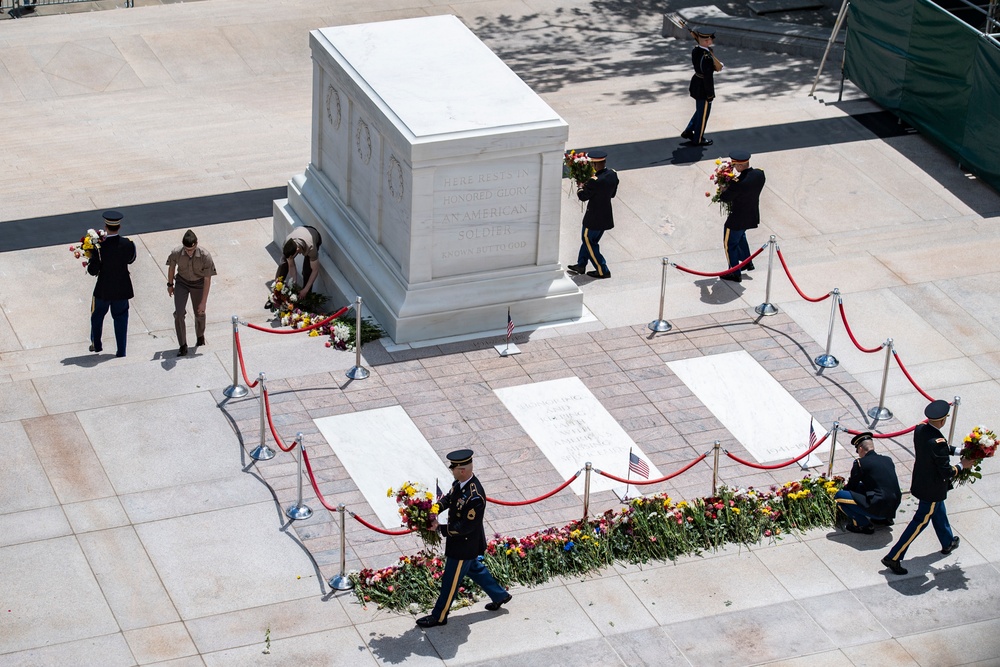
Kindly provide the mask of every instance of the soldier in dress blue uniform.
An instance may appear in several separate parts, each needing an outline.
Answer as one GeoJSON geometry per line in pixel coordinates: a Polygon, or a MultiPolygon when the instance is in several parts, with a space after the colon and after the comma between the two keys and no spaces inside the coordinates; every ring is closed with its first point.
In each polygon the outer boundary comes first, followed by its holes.
{"type": "Polygon", "coordinates": [[[90,351],[100,353],[102,349],[102,332],[104,319],[110,308],[112,315],[117,348],[116,356],[125,358],[129,309],[129,301],[134,295],[128,267],[136,258],[136,246],[129,238],[118,236],[123,216],[119,211],[110,210],[103,214],[107,235],[92,255],[87,266],[88,273],[97,277],[92,303],[90,346],[90,351]]]}
{"type": "Polygon", "coordinates": [[[858,455],[852,467],[849,479],[844,488],[836,493],[835,498],[837,505],[849,519],[847,530],[858,533],[871,534],[875,531],[872,519],[891,524],[901,500],[901,493],[892,458],[875,452],[872,432],[864,432],[855,436],[851,441],[858,455]]]}
{"type": "Polygon", "coordinates": [[[439,501],[442,511],[448,510],[448,524],[435,525],[446,539],[444,572],[441,578],[441,592],[431,614],[415,621],[419,627],[428,628],[446,624],[449,611],[463,578],[467,576],[480,586],[492,600],[485,608],[494,612],[512,599],[511,595],[498,584],[481,560],[487,545],[483,525],[486,495],[478,478],[474,476],[472,462],[474,452],[470,449],[461,449],[448,454],[449,465],[455,480],[450,490],[439,501]]]}
{"type": "Polygon", "coordinates": [[[582,225],[582,241],[578,256],[577,264],[568,266],[570,271],[600,279],[610,278],[611,274],[604,257],[600,251],[599,243],[605,231],[613,229],[614,223],[611,200],[616,196],[619,181],[616,171],[606,168],[607,152],[595,149],[588,154],[592,161],[596,174],[578,188],[579,200],[588,202],[582,225]],[[589,261],[595,265],[595,270],[585,271],[589,261]]]}
{"type": "Polygon", "coordinates": [[[682,132],[681,137],[689,140],[691,144],[698,146],[710,146],[714,142],[704,136],[715,95],[714,84],[714,72],[722,70],[722,64],[714,55],[713,48],[715,33],[689,30],[698,43],[692,50],[692,61],[694,72],[689,87],[689,93],[696,103],[696,109],[686,129],[682,132]]]}
{"type": "MultiPolygon", "coordinates": [[[[949,554],[959,546],[960,539],[953,534],[947,515],[944,501],[960,468],[950,464],[949,456],[955,453],[940,430],[946,422],[951,407],[945,400],[935,400],[928,405],[924,413],[928,420],[916,426],[913,437],[915,457],[911,486],[911,494],[919,500],[917,510],[895,545],[881,561],[893,573],[903,575],[908,573],[901,563],[909,546],[928,524],[932,523],[942,548],[941,554],[949,554]]],[[[961,467],[967,469],[973,467],[974,461],[962,458],[961,467]]]]}
{"type": "MultiPolygon", "coordinates": [[[[746,236],[747,230],[758,228],[760,221],[759,198],[766,181],[764,170],[752,168],[749,163],[751,155],[748,151],[734,151],[729,154],[734,168],[739,174],[738,179],[729,184],[721,195],[721,199],[731,205],[731,210],[724,224],[724,247],[729,267],[735,267],[751,256],[746,236]]],[[[742,282],[742,275],[739,270],[719,276],[725,281],[742,282]]],[[[746,270],[754,270],[752,262],[746,265],[746,270]]]]}

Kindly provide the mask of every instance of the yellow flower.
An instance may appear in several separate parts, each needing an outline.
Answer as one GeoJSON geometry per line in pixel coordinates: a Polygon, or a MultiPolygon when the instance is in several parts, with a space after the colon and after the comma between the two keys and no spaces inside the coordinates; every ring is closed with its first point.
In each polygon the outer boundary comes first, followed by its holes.
{"type": "Polygon", "coordinates": [[[274,289],[278,291],[281,291],[283,288],[283,283],[279,282],[278,282],[274,285],[274,289]]]}
{"type": "Polygon", "coordinates": [[[716,158],[715,163],[717,165],[721,165],[721,159],[716,158]]]}
{"type": "Polygon", "coordinates": [[[431,510],[430,510],[432,514],[439,514],[440,512],[440,508],[439,504],[436,503],[432,505],[431,510]]]}
{"type": "Polygon", "coordinates": [[[309,336],[311,337],[315,337],[319,336],[319,331],[315,329],[314,329],[309,332],[309,336]]]}
{"type": "Polygon", "coordinates": [[[425,497],[427,500],[431,500],[433,499],[433,495],[432,493],[428,491],[429,492],[425,492],[425,497]]]}
{"type": "Polygon", "coordinates": [[[390,487],[387,491],[387,497],[392,497],[393,493],[393,489],[390,487]]]}
{"type": "Polygon", "coordinates": [[[686,500],[682,500],[677,504],[677,508],[683,508],[688,506],[688,504],[686,500]]]}
{"type": "Polygon", "coordinates": [[[733,508],[730,508],[733,513],[739,515],[741,511],[740,512],[740,508],[736,507],[731,507],[733,508]]]}

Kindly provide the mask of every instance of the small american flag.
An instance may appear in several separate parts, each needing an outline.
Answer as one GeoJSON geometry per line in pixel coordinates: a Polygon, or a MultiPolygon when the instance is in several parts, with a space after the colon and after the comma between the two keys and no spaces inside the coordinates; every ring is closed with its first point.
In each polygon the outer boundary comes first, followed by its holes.
{"type": "Polygon", "coordinates": [[[629,470],[642,477],[648,480],[649,474],[649,468],[646,462],[630,451],[629,456],[629,470]]]}
{"type": "Polygon", "coordinates": [[[436,500],[440,500],[443,495],[443,492],[436,478],[435,482],[436,490],[436,500]]]}
{"type": "Polygon", "coordinates": [[[816,433],[815,433],[812,421],[810,419],[809,443],[809,447],[813,447],[817,441],[816,433]]]}
{"type": "Polygon", "coordinates": [[[514,329],[514,324],[512,320],[510,312],[510,308],[508,308],[507,327],[507,341],[509,342],[514,329]]]}

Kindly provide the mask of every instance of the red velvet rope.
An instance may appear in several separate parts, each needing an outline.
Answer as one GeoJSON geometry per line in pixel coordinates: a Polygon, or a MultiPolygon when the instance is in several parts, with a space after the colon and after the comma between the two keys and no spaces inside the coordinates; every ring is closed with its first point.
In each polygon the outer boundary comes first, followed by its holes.
{"type": "Polygon", "coordinates": [[[840,314],[846,330],[853,344],[861,351],[867,353],[872,353],[880,351],[883,347],[883,345],[873,348],[866,348],[860,345],[852,332],[847,320],[842,301],[839,304],[840,314]]]}
{"type": "Polygon", "coordinates": [[[717,277],[738,271],[742,269],[763,251],[767,244],[765,244],[744,261],[737,265],[729,268],[720,272],[703,272],[692,269],[676,264],[671,264],[677,269],[690,274],[711,277],[717,277]]]}
{"type": "Polygon", "coordinates": [[[307,452],[304,447],[301,452],[303,457],[303,461],[313,489],[318,499],[325,508],[332,512],[337,511],[338,507],[332,506],[328,503],[319,489],[312,470],[307,452]]]}
{"type": "Polygon", "coordinates": [[[282,451],[288,452],[295,448],[295,445],[294,441],[290,446],[286,447],[279,436],[275,428],[271,414],[271,411],[268,392],[265,387],[263,395],[268,424],[273,437],[276,443],[282,451]]]}
{"type": "Polygon", "coordinates": [[[698,463],[706,458],[706,453],[701,455],[680,469],[672,473],[657,479],[639,481],[638,480],[623,478],[617,476],[595,468],[594,470],[599,474],[607,478],[623,483],[634,485],[645,485],[659,483],[673,478],[685,472],[698,463]]]}
{"type": "Polygon", "coordinates": [[[897,364],[904,375],[915,389],[926,399],[932,403],[935,399],[920,387],[917,385],[899,357],[894,348],[893,350],[893,356],[897,364]]]}
{"type": "Polygon", "coordinates": [[[234,342],[236,346],[241,372],[245,382],[250,388],[256,387],[259,383],[259,379],[251,383],[246,373],[242,352],[238,328],[234,332],[234,342]]]}
{"type": "Polygon", "coordinates": [[[563,490],[579,477],[582,471],[577,471],[573,476],[551,491],[535,498],[521,501],[505,501],[487,497],[486,500],[491,503],[506,506],[521,506],[535,503],[548,498],[563,490]]]}
{"type": "Polygon", "coordinates": [[[346,306],[320,321],[299,329],[275,329],[261,326],[250,323],[245,324],[250,328],[267,333],[282,334],[290,334],[306,332],[319,328],[323,326],[332,320],[344,314],[351,306],[346,306]]]}
{"type": "Polygon", "coordinates": [[[417,531],[408,529],[396,531],[388,530],[380,528],[366,521],[352,511],[348,510],[352,517],[360,523],[373,531],[386,535],[391,535],[395,536],[400,535],[406,535],[417,531]]]}
{"type": "Polygon", "coordinates": [[[806,457],[821,445],[829,437],[829,431],[811,447],[799,456],[782,463],[765,465],[750,462],[740,458],[727,451],[724,452],[728,457],[746,466],[758,469],[771,470],[781,468],[792,464],[806,457]]]}
{"type": "MultiPolygon", "coordinates": [[[[877,439],[886,438],[891,438],[907,434],[911,432],[915,429],[916,425],[910,427],[896,432],[880,434],[881,433],[873,433],[873,438],[877,439]]],[[[863,432],[861,431],[846,429],[840,429],[849,434],[857,435],[863,432]]],[[[926,419],[924,421],[919,423],[926,423],[926,419]]]]}
{"type": "Polygon", "coordinates": [[[777,254],[780,262],[792,286],[802,298],[810,302],[819,302],[823,301],[831,296],[831,293],[827,293],[821,297],[813,298],[806,295],[799,287],[791,274],[784,258],[782,251],[778,247],[777,254]]]}

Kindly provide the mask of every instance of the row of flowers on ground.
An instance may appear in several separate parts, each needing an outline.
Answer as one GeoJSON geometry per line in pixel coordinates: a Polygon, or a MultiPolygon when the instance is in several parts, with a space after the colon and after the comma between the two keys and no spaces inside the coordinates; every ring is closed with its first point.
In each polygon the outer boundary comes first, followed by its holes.
{"type": "MultiPolygon", "coordinates": [[[[720,488],[715,496],[677,503],[665,494],[636,498],[619,510],[610,510],[589,520],[545,529],[521,538],[496,535],[489,543],[483,560],[500,585],[538,585],[556,576],[583,575],[617,562],[632,563],[672,560],[679,556],[715,549],[729,543],[754,544],[763,539],[777,540],[790,531],[835,525],[836,507],[832,497],[844,484],[843,478],[807,477],[769,490],[720,488]]],[[[434,550],[426,549],[414,555],[402,556],[397,564],[379,570],[367,569],[350,575],[356,597],[363,604],[372,603],[391,610],[415,612],[431,607],[438,595],[445,559],[434,550]]],[[[467,581],[457,597],[457,605],[469,604],[482,594],[476,585],[467,581]]]]}

